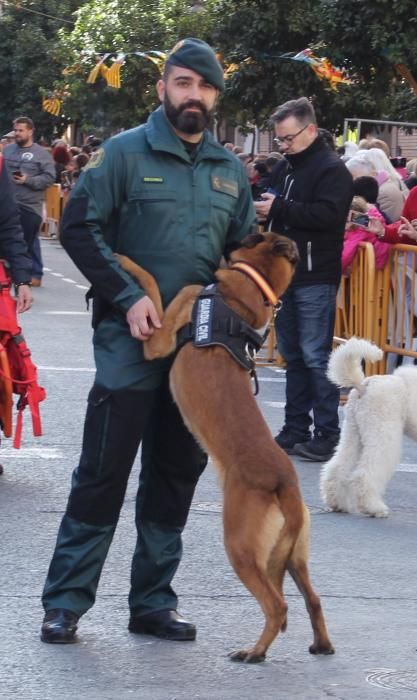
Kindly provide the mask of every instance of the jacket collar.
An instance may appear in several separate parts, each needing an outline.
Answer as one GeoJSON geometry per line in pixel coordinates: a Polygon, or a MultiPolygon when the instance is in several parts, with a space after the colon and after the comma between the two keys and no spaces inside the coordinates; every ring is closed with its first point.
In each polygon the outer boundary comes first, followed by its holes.
{"type": "MultiPolygon", "coordinates": [[[[176,134],[165,114],[163,107],[161,106],[150,115],[145,127],[147,140],[152,150],[171,153],[186,162],[191,163],[191,159],[184,146],[181,140],[176,134]]],[[[229,160],[229,156],[222,146],[216,142],[209,130],[205,130],[198,149],[195,162],[206,159],[219,160],[229,160]]]]}
{"type": "Polygon", "coordinates": [[[321,151],[329,151],[321,136],[317,136],[317,137],[307,148],[302,151],[298,153],[292,154],[286,154],[285,158],[294,169],[297,169],[297,167],[301,167],[311,156],[321,151]]]}

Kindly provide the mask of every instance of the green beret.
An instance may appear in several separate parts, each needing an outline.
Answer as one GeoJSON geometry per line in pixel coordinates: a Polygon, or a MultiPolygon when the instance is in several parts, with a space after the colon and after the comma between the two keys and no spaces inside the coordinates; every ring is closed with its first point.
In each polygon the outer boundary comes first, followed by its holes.
{"type": "Polygon", "coordinates": [[[224,78],[223,69],[218,60],[212,48],[204,41],[194,38],[187,38],[178,42],[169,54],[166,65],[173,65],[187,68],[194,71],[203,77],[209,83],[221,91],[224,89],[224,78]]]}

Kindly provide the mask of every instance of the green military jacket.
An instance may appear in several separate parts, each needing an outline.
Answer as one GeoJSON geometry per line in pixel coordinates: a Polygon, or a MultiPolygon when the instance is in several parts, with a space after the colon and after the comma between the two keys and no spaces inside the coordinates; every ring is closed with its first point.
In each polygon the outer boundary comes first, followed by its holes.
{"type": "Polygon", "coordinates": [[[170,363],[164,360],[144,361],[142,342],[131,337],[125,314],[144,294],[144,290],[122,269],[113,256],[113,251],[126,255],[150,272],[159,284],[164,306],[187,284],[209,284],[225,250],[254,230],[256,220],[248,180],[239,160],[215,141],[209,132],[205,132],[194,158],[190,156],[167,120],[163,108],[159,108],[150,117],[146,124],[120,134],[110,139],[95,153],[79,179],[64,212],[61,230],[61,242],[77,266],[91,283],[96,297],[106,303],[106,312],[94,331],[94,345],[97,370],[96,382],[110,389],[134,388],[151,389],[158,385],[163,371],[167,370],[170,363]]]}

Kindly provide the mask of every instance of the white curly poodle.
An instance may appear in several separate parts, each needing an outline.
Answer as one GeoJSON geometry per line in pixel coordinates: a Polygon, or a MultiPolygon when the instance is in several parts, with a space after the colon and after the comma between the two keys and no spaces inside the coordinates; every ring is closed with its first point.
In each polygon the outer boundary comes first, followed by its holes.
{"type": "Polygon", "coordinates": [[[352,338],[345,344],[338,347],[330,356],[328,368],[328,378],[338,386],[353,387],[345,407],[345,418],[342,426],[341,437],[334,456],[322,468],[320,487],[323,500],[332,510],[353,513],[362,513],[377,517],[386,517],[389,511],[383,499],[386,487],[400,460],[403,432],[417,442],[417,367],[400,367],[391,375],[374,376],[365,378],[362,368],[362,360],[373,362],[382,359],[383,353],[376,345],[362,339],[352,338]]]}

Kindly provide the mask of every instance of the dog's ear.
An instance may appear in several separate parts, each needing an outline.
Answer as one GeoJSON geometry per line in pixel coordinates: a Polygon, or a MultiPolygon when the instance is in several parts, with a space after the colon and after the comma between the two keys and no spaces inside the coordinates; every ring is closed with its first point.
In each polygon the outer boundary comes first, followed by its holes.
{"type": "Polygon", "coordinates": [[[265,240],[264,236],[260,233],[255,233],[248,235],[240,241],[240,247],[248,248],[250,249],[255,247],[260,243],[265,241],[265,240]]]}
{"type": "Polygon", "coordinates": [[[297,246],[295,242],[288,238],[283,236],[277,236],[277,238],[273,241],[272,246],[272,253],[278,256],[285,257],[294,265],[299,262],[299,254],[297,246]]]}

